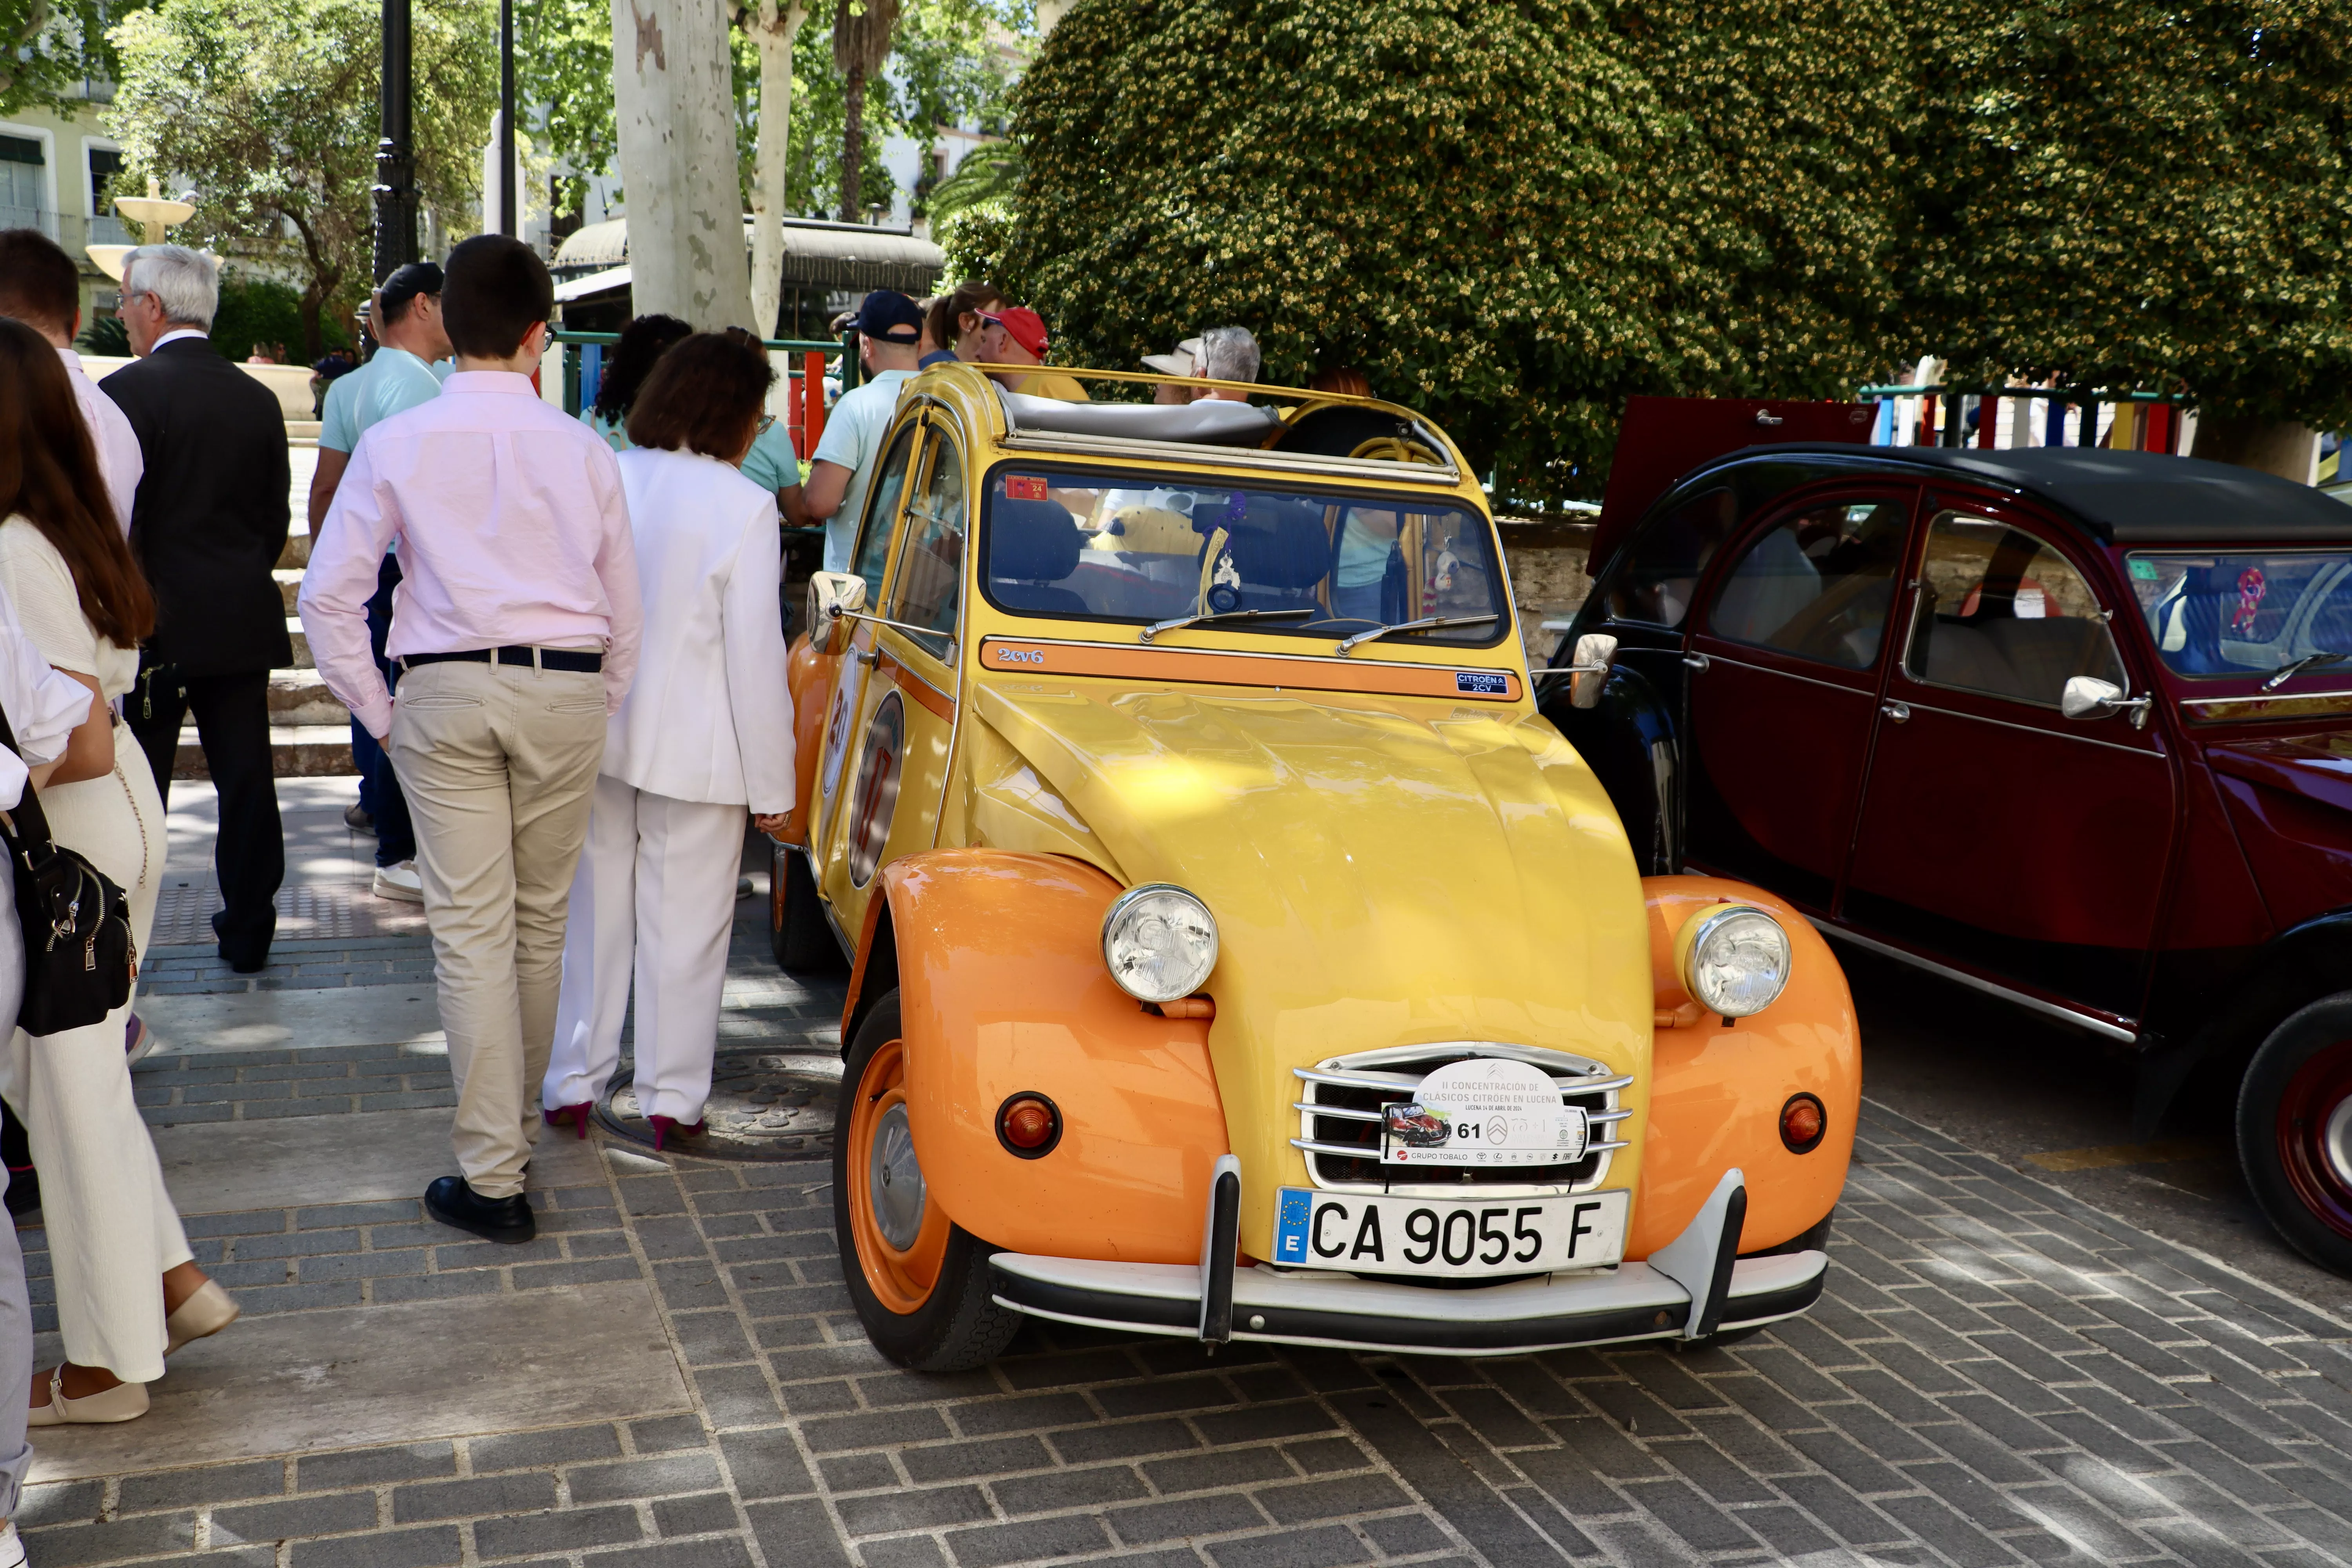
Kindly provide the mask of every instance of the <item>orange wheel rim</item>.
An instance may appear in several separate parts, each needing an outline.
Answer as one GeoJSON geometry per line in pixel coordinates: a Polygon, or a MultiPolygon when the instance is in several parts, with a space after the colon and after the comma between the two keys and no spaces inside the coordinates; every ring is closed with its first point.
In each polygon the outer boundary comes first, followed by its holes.
{"type": "Polygon", "coordinates": [[[919,1310],[931,1295],[941,1271],[950,1222],[922,1184],[907,1126],[906,1056],[903,1041],[893,1039],[876,1050],[853,1092],[849,1119],[846,1171],[851,1226],[859,1266],[870,1289],[887,1310],[903,1316],[919,1310]]]}

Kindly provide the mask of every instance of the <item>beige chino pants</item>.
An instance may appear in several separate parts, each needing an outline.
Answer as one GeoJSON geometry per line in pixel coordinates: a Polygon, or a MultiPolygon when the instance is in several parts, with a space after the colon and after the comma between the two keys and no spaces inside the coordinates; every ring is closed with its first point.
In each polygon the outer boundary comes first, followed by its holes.
{"type": "Polygon", "coordinates": [[[606,730],[603,676],[467,662],[442,662],[404,670],[387,747],[413,816],[427,921],[435,948],[438,1000],[459,1097],[451,1142],[468,1185],[485,1198],[503,1198],[524,1190],[523,1168],[542,1127],[536,1097],[548,1066],[560,985],[568,894],[583,842],[606,730]]]}

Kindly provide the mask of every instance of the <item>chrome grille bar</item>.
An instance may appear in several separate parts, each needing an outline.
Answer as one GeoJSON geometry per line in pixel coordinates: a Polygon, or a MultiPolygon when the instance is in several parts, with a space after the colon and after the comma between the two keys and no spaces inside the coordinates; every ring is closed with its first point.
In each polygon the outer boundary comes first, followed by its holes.
{"type": "Polygon", "coordinates": [[[1294,1110],[1333,1119],[1378,1123],[1384,1120],[1382,1112],[1332,1106],[1325,1106],[1305,1101],[1297,1101],[1291,1106],[1294,1110]]]}

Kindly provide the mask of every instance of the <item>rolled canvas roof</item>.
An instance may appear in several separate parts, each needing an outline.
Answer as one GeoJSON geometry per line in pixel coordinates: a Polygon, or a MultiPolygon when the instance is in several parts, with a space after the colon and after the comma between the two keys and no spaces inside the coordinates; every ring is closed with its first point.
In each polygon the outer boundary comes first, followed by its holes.
{"type": "MultiPolygon", "coordinates": [[[[930,292],[945,264],[940,247],[904,231],[816,220],[794,219],[782,223],[785,255],[782,276],[784,287],[863,291],[881,287],[919,295],[930,292]]],[[[625,216],[583,226],[562,241],[552,266],[558,273],[574,277],[620,268],[629,263],[625,216]]],[[[744,218],[747,247],[753,220],[744,218]]]]}

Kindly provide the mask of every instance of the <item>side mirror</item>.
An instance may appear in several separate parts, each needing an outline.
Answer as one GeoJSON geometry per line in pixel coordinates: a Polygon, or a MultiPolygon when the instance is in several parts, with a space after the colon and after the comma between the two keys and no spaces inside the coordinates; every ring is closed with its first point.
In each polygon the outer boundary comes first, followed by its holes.
{"type": "Polygon", "coordinates": [[[1597,706],[1618,647],[1618,638],[1604,633],[1587,633],[1578,638],[1570,668],[1570,705],[1577,709],[1588,710],[1597,706]]]}
{"type": "Polygon", "coordinates": [[[2105,718],[2119,712],[2130,711],[2134,728],[2144,727],[2151,701],[2150,698],[2126,699],[2116,684],[2095,677],[2077,676],[2068,679],[2063,689],[2060,707],[2063,716],[2070,720],[2087,721],[2105,718]]]}
{"type": "Polygon", "coordinates": [[[812,574],[809,584],[809,635],[819,652],[829,655],[839,654],[847,640],[846,617],[864,609],[866,592],[866,579],[856,574],[820,572],[812,574]]]}
{"type": "Polygon", "coordinates": [[[2122,690],[2110,681],[2089,676],[2077,676],[2069,679],[2064,685],[2061,700],[2062,714],[2071,720],[2087,720],[2105,717],[2113,710],[2112,704],[2123,695],[2122,690]]]}

